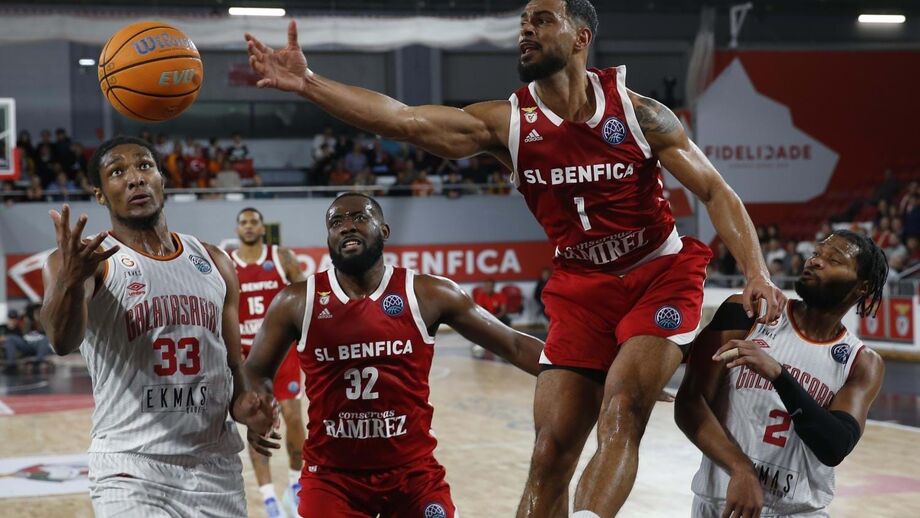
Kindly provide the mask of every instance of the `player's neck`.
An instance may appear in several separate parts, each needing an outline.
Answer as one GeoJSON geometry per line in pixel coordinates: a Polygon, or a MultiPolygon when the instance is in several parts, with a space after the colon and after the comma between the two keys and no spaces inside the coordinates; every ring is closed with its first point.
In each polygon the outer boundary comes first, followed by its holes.
{"type": "Polygon", "coordinates": [[[151,256],[167,256],[177,251],[177,246],[174,242],[166,224],[165,214],[161,213],[160,217],[152,226],[145,228],[138,228],[127,224],[115,218],[112,219],[112,234],[117,239],[134,250],[151,256]]]}
{"type": "Polygon", "coordinates": [[[584,63],[571,63],[567,66],[553,75],[536,81],[537,94],[546,106],[564,120],[575,122],[583,122],[589,120],[593,115],[596,109],[596,100],[593,93],[593,87],[589,82],[584,63]]]}
{"type": "Polygon", "coordinates": [[[810,307],[803,301],[797,301],[792,308],[796,326],[809,338],[819,342],[830,341],[840,334],[842,327],[842,319],[847,312],[849,308],[839,308],[827,309],[810,307]]]}
{"type": "Polygon", "coordinates": [[[260,241],[258,241],[252,244],[241,243],[236,253],[237,257],[245,263],[250,264],[257,262],[262,255],[265,244],[260,241]]]}
{"type": "Polygon", "coordinates": [[[340,270],[336,269],[333,271],[340,286],[349,299],[356,300],[365,298],[376,291],[382,281],[385,271],[385,266],[381,257],[376,263],[363,273],[357,276],[344,273],[340,270]]]}

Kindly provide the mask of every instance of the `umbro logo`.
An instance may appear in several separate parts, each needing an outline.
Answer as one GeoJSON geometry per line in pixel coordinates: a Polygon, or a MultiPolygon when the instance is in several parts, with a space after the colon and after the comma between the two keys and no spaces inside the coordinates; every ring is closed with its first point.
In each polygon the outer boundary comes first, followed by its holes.
{"type": "Polygon", "coordinates": [[[318,319],[325,319],[332,318],[333,316],[331,312],[330,312],[328,308],[324,308],[318,315],[318,319]]]}
{"type": "Polygon", "coordinates": [[[527,143],[533,142],[540,141],[544,140],[542,136],[538,133],[536,129],[532,129],[529,134],[525,137],[524,142],[527,143]]]}

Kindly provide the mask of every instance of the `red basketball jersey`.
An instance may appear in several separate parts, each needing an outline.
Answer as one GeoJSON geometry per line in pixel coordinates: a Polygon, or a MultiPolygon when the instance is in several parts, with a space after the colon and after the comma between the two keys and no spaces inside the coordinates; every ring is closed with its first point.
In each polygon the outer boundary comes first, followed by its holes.
{"type": "Polygon", "coordinates": [[[381,284],[368,298],[350,301],[337,281],[334,268],[308,277],[303,333],[298,348],[301,365],[306,377],[306,393],[310,403],[308,409],[308,438],[304,445],[304,459],[308,465],[353,470],[384,469],[405,464],[431,453],[437,444],[430,430],[433,408],[428,402],[429,390],[428,378],[433,356],[434,337],[430,336],[422,318],[414,290],[414,271],[387,266],[381,284]]]}
{"type": "Polygon", "coordinates": [[[638,123],[625,86],[626,66],[602,70],[592,69],[587,71],[597,107],[593,116],[583,124],[565,121],[549,109],[538,97],[535,82],[523,87],[510,96],[512,108],[510,124],[509,148],[513,161],[512,179],[536,218],[557,247],[556,265],[570,270],[622,272],[640,263],[662,255],[679,252],[681,246],[668,201],[664,197],[660,168],[638,123]]]}
{"type": "Polygon", "coordinates": [[[234,261],[240,285],[239,318],[240,323],[241,343],[245,349],[250,347],[269,307],[273,299],[289,282],[280,263],[277,245],[267,246],[263,244],[261,257],[254,263],[248,264],[242,261],[235,250],[230,254],[234,261]]]}

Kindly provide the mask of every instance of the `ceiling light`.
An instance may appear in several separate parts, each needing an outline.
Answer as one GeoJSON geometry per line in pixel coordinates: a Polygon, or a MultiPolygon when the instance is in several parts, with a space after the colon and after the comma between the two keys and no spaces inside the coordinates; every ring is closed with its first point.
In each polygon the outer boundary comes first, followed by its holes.
{"type": "Polygon", "coordinates": [[[96,65],[96,61],[94,59],[90,58],[82,58],[78,60],[78,64],[81,66],[87,66],[87,67],[96,65]]]}
{"type": "Polygon", "coordinates": [[[239,7],[229,7],[229,14],[235,16],[265,16],[280,17],[285,15],[285,9],[281,8],[261,8],[239,7]]]}
{"type": "Polygon", "coordinates": [[[860,14],[857,20],[861,23],[888,24],[901,24],[906,21],[906,17],[903,15],[879,14],[860,14]]]}

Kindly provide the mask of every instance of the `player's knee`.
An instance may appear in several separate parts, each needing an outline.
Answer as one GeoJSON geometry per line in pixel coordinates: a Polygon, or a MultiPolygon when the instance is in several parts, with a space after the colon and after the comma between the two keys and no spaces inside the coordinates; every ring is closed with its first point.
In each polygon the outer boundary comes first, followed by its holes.
{"type": "Polygon", "coordinates": [[[532,457],[532,470],[538,473],[556,473],[566,465],[574,457],[577,462],[577,455],[576,448],[571,447],[554,434],[546,432],[542,432],[537,434],[532,457]]]}
{"type": "Polygon", "coordinates": [[[602,406],[598,423],[601,439],[620,436],[624,434],[637,438],[643,434],[656,398],[632,391],[625,391],[609,397],[602,406]]]}

